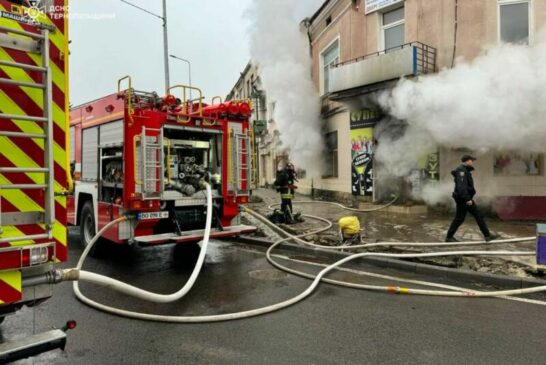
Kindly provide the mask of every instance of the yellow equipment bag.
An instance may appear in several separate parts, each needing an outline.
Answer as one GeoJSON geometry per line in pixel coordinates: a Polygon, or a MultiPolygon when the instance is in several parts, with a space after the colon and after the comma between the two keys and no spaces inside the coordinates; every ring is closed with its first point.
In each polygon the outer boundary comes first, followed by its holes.
{"type": "Polygon", "coordinates": [[[361,228],[359,219],[355,216],[351,216],[347,217],[343,217],[339,219],[338,223],[342,232],[344,236],[351,236],[360,234],[360,230],[361,228]]]}

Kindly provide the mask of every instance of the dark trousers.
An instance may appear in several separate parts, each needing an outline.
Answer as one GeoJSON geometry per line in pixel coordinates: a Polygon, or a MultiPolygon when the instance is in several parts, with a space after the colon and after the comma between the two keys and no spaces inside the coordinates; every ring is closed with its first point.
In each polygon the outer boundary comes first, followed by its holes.
{"type": "Polygon", "coordinates": [[[452,238],[465,220],[467,213],[470,213],[475,219],[484,237],[487,237],[491,234],[487,226],[481,213],[475,203],[469,206],[466,202],[455,198],[456,206],[456,215],[448,231],[447,236],[448,238],[452,238]]]}
{"type": "Polygon", "coordinates": [[[281,210],[284,212],[286,212],[288,209],[291,215],[293,211],[292,206],[292,199],[281,199],[281,210]]]}

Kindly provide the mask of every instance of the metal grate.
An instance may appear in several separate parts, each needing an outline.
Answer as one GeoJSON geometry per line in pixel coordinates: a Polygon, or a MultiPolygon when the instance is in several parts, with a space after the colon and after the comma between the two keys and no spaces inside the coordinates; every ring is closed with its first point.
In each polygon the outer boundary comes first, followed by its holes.
{"type": "Polygon", "coordinates": [[[436,64],[437,50],[433,47],[424,44],[420,42],[411,42],[405,44],[365,55],[346,61],[335,64],[333,67],[339,67],[382,55],[398,50],[404,49],[410,47],[414,48],[415,52],[415,60],[416,74],[424,74],[436,72],[436,64]]]}
{"type": "Polygon", "coordinates": [[[143,199],[157,199],[160,195],[160,183],[161,185],[160,173],[162,166],[160,161],[162,148],[161,142],[158,133],[160,133],[160,129],[154,129],[143,127],[141,142],[143,160],[141,162],[141,166],[140,170],[142,173],[142,193],[143,199]],[[157,135],[147,135],[148,131],[157,135]]]}

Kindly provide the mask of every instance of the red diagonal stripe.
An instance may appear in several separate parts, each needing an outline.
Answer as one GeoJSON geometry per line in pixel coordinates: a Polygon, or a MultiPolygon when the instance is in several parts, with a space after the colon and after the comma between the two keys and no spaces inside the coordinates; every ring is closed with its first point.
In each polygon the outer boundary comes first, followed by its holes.
{"type": "Polygon", "coordinates": [[[22,293],[18,291],[14,288],[6,283],[4,281],[0,280],[0,300],[4,301],[6,303],[11,303],[16,302],[22,299],[22,293]]]}
{"type": "MultiPolygon", "coordinates": [[[[36,225],[17,225],[17,228],[22,231],[26,234],[37,234],[44,233],[44,231],[39,225],[35,224],[36,225]]],[[[2,201],[2,210],[5,212],[19,212],[19,210],[7,200],[3,198],[2,201]]],[[[56,208],[57,210],[57,207],[63,208],[57,204],[56,208]]],[[[61,208],[61,212],[62,214],[62,210],[61,208]]]]}
{"type": "MultiPolygon", "coordinates": [[[[4,91],[19,107],[25,111],[27,115],[34,116],[39,116],[43,115],[43,110],[21,89],[23,88],[17,86],[4,84],[0,84],[0,90],[4,91]]],[[[54,141],[60,146],[66,149],[66,141],[64,131],[54,122],[54,141]]],[[[7,74],[2,70],[0,68],[0,77],[9,78],[7,74]]],[[[0,104],[0,111],[2,107],[0,104]]]]}
{"type": "MultiPolygon", "coordinates": [[[[35,184],[35,182],[31,179],[24,173],[4,173],[4,177],[14,184],[35,184]]],[[[41,190],[25,190],[24,193],[30,198],[38,205],[44,207],[44,192],[41,190]]],[[[5,167],[18,167],[8,160],[4,154],[0,154],[0,166],[5,167]]]]}
{"type": "MultiPolygon", "coordinates": [[[[27,156],[39,166],[44,166],[44,152],[42,148],[33,140],[28,138],[18,137],[9,137],[8,139],[21,148],[25,151],[27,156]]],[[[66,179],[67,179],[65,170],[56,162],[54,162],[54,172],[55,180],[62,186],[66,186],[66,179]]],[[[18,132],[22,132],[22,130],[15,125],[12,120],[5,120],[2,124],[3,130],[7,131],[18,132]]]]}
{"type": "Polygon", "coordinates": [[[8,212],[6,213],[13,212],[18,212],[19,210],[14,206],[3,196],[1,197],[2,211],[4,212],[8,212]]]}
{"type": "MultiPolygon", "coordinates": [[[[43,149],[38,145],[36,141],[28,138],[16,137],[9,137],[8,139],[21,148],[24,146],[24,150],[28,156],[30,158],[39,166],[44,166],[44,157],[45,157],[43,149]]],[[[15,132],[23,132],[23,130],[16,125],[12,120],[5,119],[1,125],[2,131],[15,132]]]]}
{"type": "MultiPolygon", "coordinates": [[[[50,41],[50,58],[61,70],[64,69],[64,61],[61,60],[61,52],[56,46],[53,42],[50,41]]],[[[39,31],[37,31],[35,26],[21,23],[19,23],[21,26],[23,30],[34,33],[39,33],[39,31]]],[[[7,8],[10,9],[10,7],[7,8]]],[[[64,55],[67,56],[69,55],[64,55]]]]}
{"type": "MultiPolygon", "coordinates": [[[[38,225],[20,225],[16,226],[23,234],[27,235],[40,234],[45,231],[38,225]]],[[[66,261],[68,257],[68,251],[67,246],[63,245],[59,240],[55,238],[56,248],[56,253],[57,259],[62,261],[66,261]]],[[[66,210],[60,205],[56,202],[56,219],[62,224],[66,227],[66,210]]],[[[18,212],[19,210],[8,201],[2,197],[2,208],[4,212],[18,212]]],[[[0,247],[8,247],[12,246],[8,243],[4,244],[0,244],[0,247]]],[[[37,240],[36,243],[43,243],[48,242],[48,240],[37,240]]]]}
{"type": "MultiPolygon", "coordinates": [[[[25,52],[6,48],[4,49],[15,62],[34,65],[38,66],[38,64],[25,52]]],[[[64,110],[65,100],[65,95],[63,91],[53,82],[52,89],[52,99],[60,108],[64,110]]],[[[43,73],[34,71],[25,71],[33,81],[37,83],[43,83],[43,73]]],[[[60,68],[62,70],[65,68],[63,63],[60,68]]]]}
{"type": "MultiPolygon", "coordinates": [[[[65,21],[64,17],[62,17],[58,18],[54,17],[52,19],[50,15],[50,19],[57,28],[60,33],[64,34],[65,32],[65,21]]],[[[65,0],[54,0],[54,5],[59,7],[59,9],[63,9],[64,8],[60,8],[65,6],[65,0]]],[[[61,11],[56,11],[55,14],[65,14],[61,11]]]]}
{"type": "MultiPolygon", "coordinates": [[[[34,181],[24,173],[10,173],[8,178],[7,174],[3,174],[11,183],[18,184],[34,184],[34,181]]],[[[29,196],[36,204],[43,207],[45,201],[44,196],[44,192],[41,190],[24,190],[25,195],[29,196]]],[[[12,162],[7,159],[4,155],[0,154],[0,166],[7,167],[16,167],[12,162]]],[[[59,212],[59,217],[66,217],[66,208],[62,207],[57,201],[55,206],[56,212],[59,212]]]]}

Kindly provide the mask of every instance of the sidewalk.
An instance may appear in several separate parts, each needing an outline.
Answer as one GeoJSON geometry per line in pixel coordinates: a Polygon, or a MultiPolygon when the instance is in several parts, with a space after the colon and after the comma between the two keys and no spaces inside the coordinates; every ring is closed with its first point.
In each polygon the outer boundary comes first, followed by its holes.
{"type": "MultiPolygon", "coordinates": [[[[335,227],[315,237],[309,237],[316,243],[335,246],[339,244],[339,238],[337,222],[343,216],[354,215],[358,216],[364,229],[364,241],[369,242],[386,241],[415,242],[441,242],[445,239],[446,231],[453,217],[432,213],[416,215],[389,213],[384,212],[356,213],[329,205],[315,204],[294,204],[294,211],[323,217],[333,222],[335,227]]],[[[431,264],[454,268],[459,268],[488,273],[510,275],[520,277],[537,277],[537,269],[535,257],[455,257],[418,260],[418,262],[431,264]]],[[[499,233],[504,238],[527,237],[536,235],[536,226],[530,223],[510,222],[488,219],[487,222],[492,231],[499,233]]],[[[271,204],[279,203],[280,199],[277,193],[270,189],[259,189],[252,194],[264,200],[260,203],[253,203],[249,206],[265,216],[271,212],[267,207],[271,204]]],[[[534,251],[536,245],[532,242],[513,244],[492,244],[480,246],[473,246],[468,250],[505,250],[534,251]]],[[[467,241],[483,239],[473,218],[469,216],[457,235],[459,239],[467,241]]],[[[391,252],[395,253],[410,252],[427,252],[438,251],[438,248],[393,248],[383,247],[370,250],[376,252],[391,252]]],[[[299,233],[317,229],[321,223],[309,219],[305,222],[289,227],[299,233]]],[[[309,196],[297,194],[295,200],[310,200],[309,196]]],[[[453,248],[446,249],[441,250],[453,250],[453,248]]]]}

